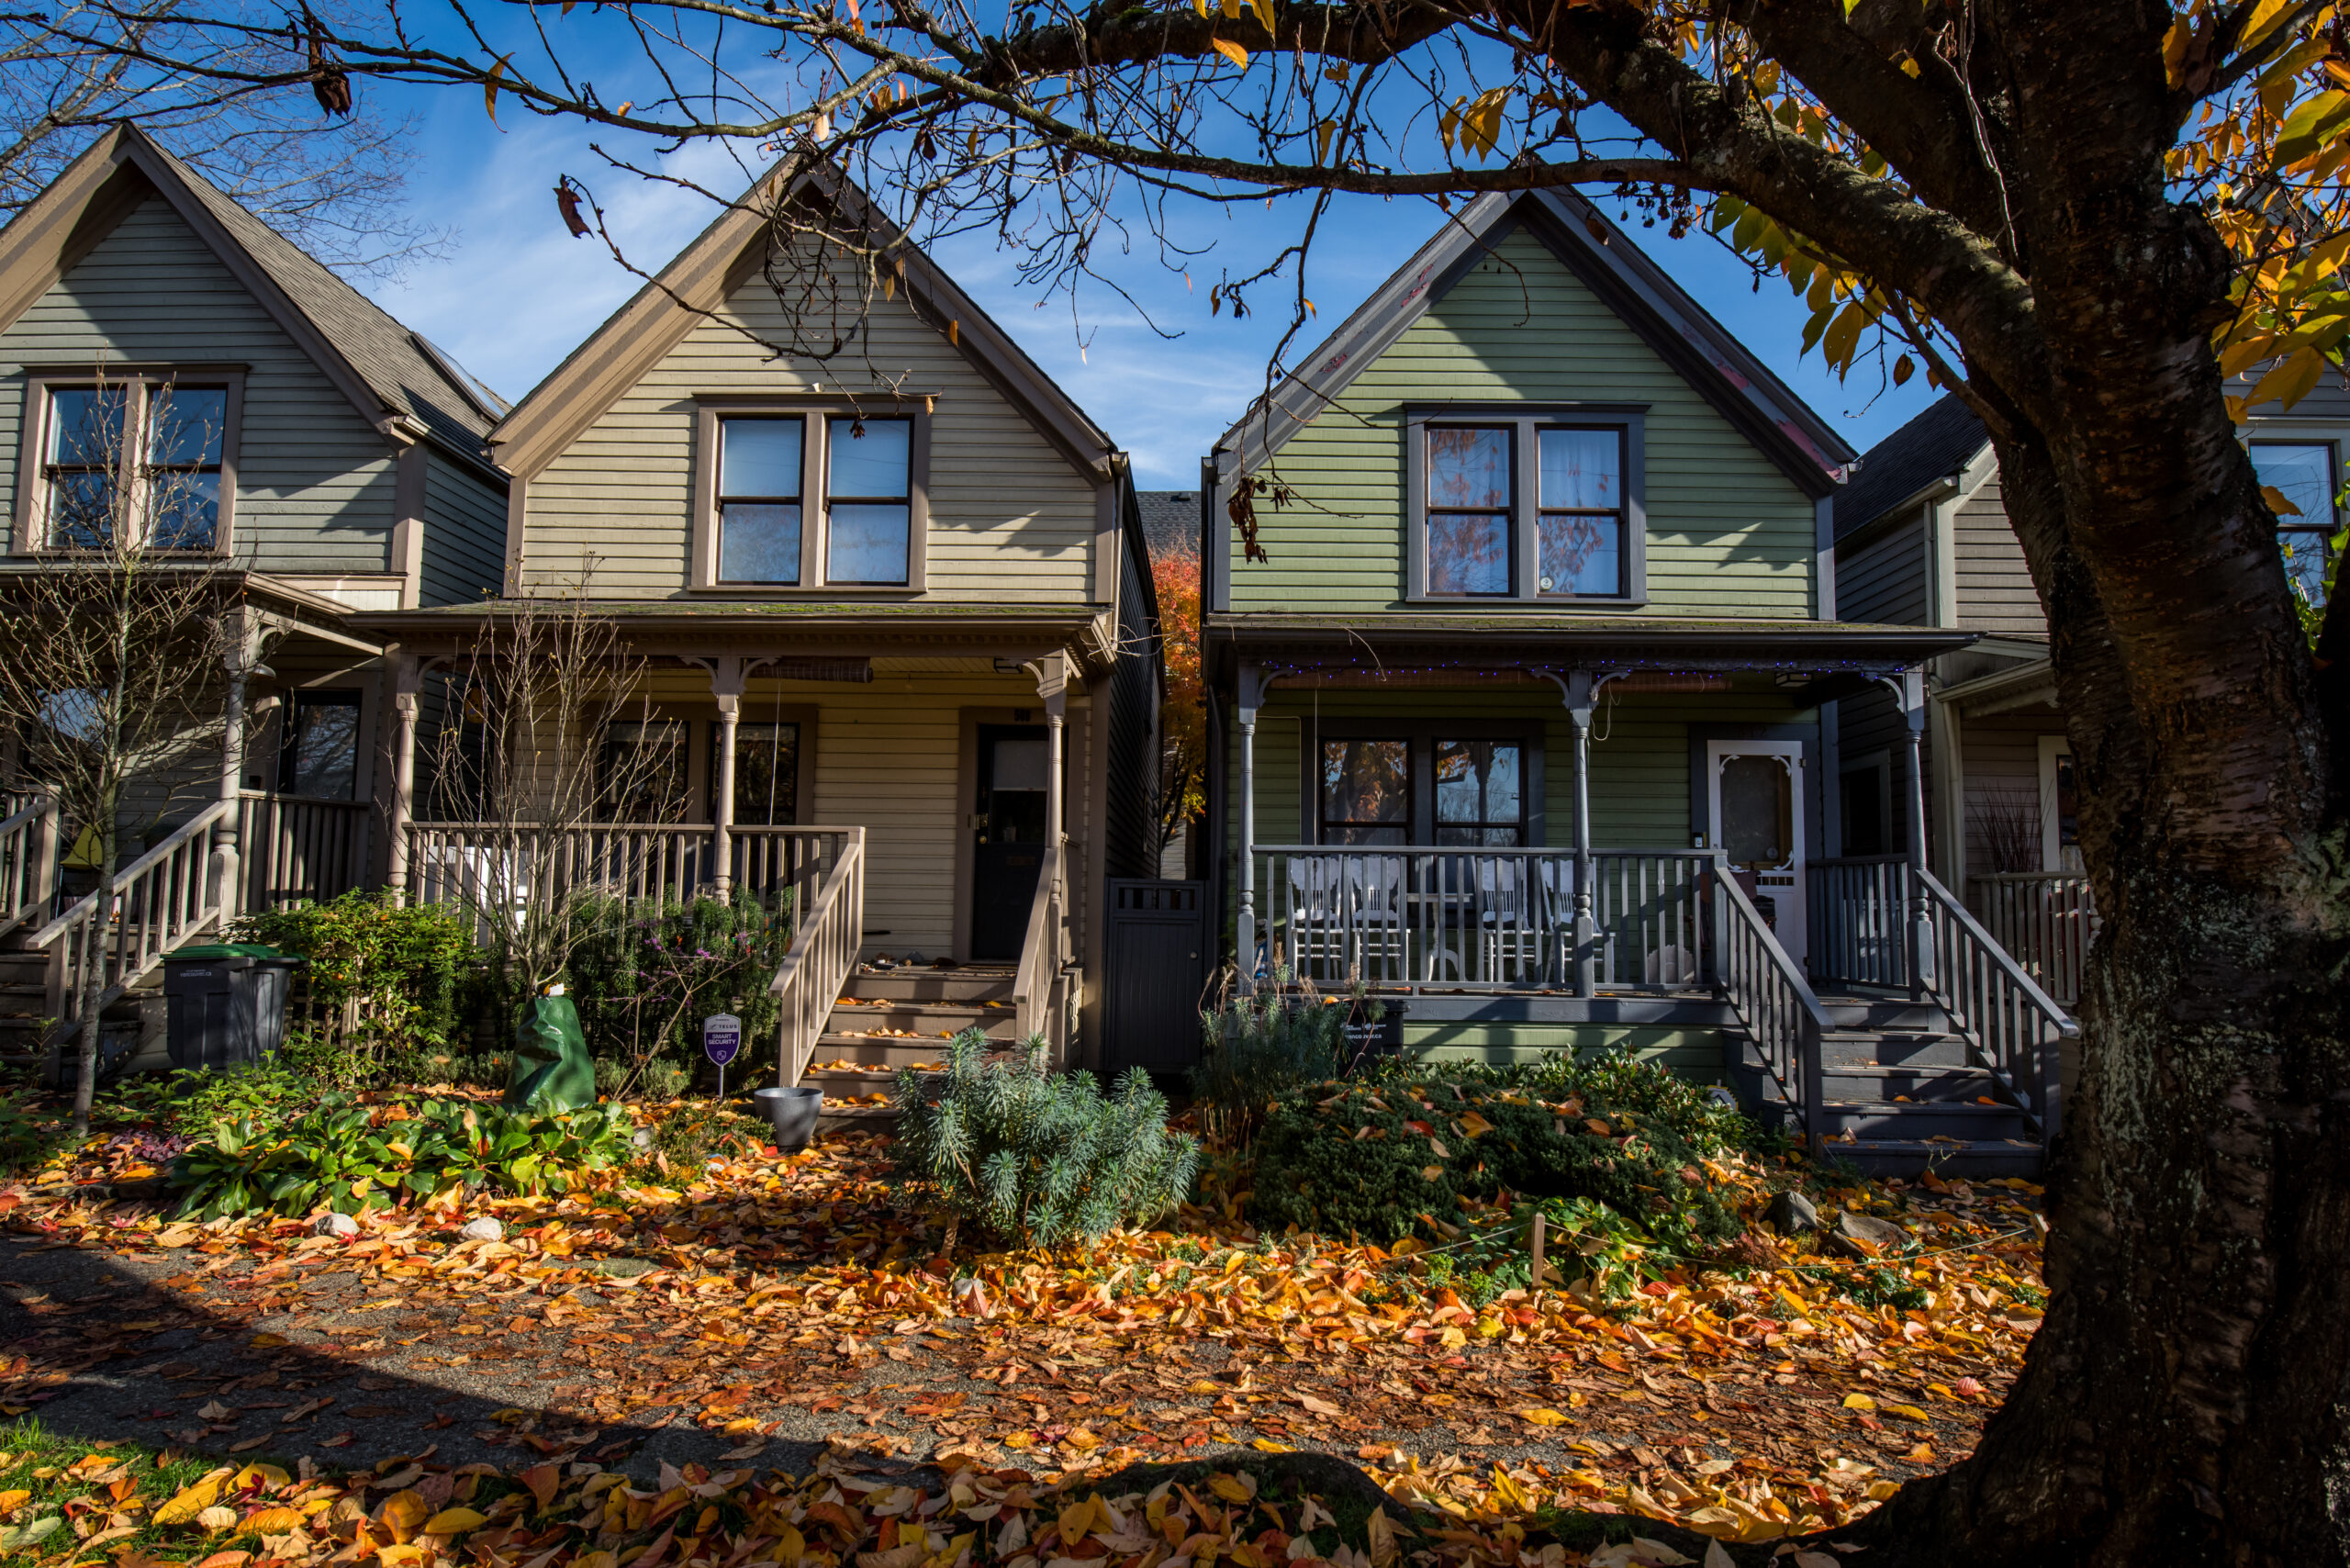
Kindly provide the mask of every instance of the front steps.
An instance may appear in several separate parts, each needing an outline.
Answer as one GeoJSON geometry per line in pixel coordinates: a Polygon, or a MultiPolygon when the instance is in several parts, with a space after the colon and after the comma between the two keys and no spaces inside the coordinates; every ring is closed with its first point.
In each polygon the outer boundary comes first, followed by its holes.
{"type": "MultiPolygon", "coordinates": [[[[883,969],[861,962],[851,975],[831,1014],[801,1084],[822,1088],[829,1100],[858,1101],[892,1092],[897,1069],[944,1063],[949,1038],[974,1026],[1007,1047],[1016,1039],[1017,1009],[1012,999],[1017,970],[1009,964],[968,964],[951,969],[898,967],[883,969]]],[[[893,1118],[894,1106],[870,1103],[840,1109],[828,1107],[819,1126],[826,1128],[856,1126],[893,1118]]]]}
{"type": "MultiPolygon", "coordinates": [[[[2045,1151],[2023,1112],[2006,1097],[1994,1075],[1971,1062],[1964,1041],[1952,1031],[1941,1008],[1896,996],[1838,992],[1819,998],[1833,1027],[1822,1040],[1822,1099],[1818,1122],[1826,1154],[1870,1174],[1912,1176],[1927,1170],[1970,1177],[2039,1176],[2045,1151]]],[[[1737,1035],[1739,1091],[1749,1107],[1765,1119],[1787,1126],[1792,1119],[1779,1087],[1742,1034],[1737,1035]]]]}

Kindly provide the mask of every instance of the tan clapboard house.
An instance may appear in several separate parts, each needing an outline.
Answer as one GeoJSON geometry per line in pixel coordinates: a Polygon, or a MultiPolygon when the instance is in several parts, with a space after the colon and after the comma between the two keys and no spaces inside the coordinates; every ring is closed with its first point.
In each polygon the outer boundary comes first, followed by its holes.
{"type": "Polygon", "coordinates": [[[659,779],[660,820],[598,824],[596,852],[639,892],[702,888],[731,897],[793,898],[800,935],[783,971],[782,1078],[841,1058],[871,1066],[939,1056],[942,1033],[976,1022],[1001,1036],[1043,1031],[1069,1061],[1097,1046],[1103,878],[1147,875],[1160,675],[1155,619],[1126,457],[955,283],[836,172],[777,170],[757,183],[493,429],[490,448],[510,479],[502,595],[476,604],[373,614],[364,622],[398,644],[392,880],[419,896],[480,868],[481,839],[418,781],[419,727],[431,728],[433,682],[499,618],[581,596],[645,674],[599,744],[659,779]]]}

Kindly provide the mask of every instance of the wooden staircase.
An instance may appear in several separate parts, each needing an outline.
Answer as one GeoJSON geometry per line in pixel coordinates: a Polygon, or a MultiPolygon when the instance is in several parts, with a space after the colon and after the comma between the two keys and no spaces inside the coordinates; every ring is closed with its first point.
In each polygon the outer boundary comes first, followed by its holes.
{"type": "MultiPolygon", "coordinates": [[[[847,1101],[890,1091],[898,1068],[944,1062],[949,1038],[973,1026],[1007,1048],[1018,1039],[1018,1010],[1014,999],[1016,970],[1012,965],[971,964],[947,969],[876,966],[859,962],[843,984],[800,1082],[822,1088],[828,1097],[847,1101]]],[[[865,1114],[886,1117],[888,1108],[875,1106],[865,1114]]]]}
{"type": "MultiPolygon", "coordinates": [[[[1968,1177],[2039,1176],[2045,1149],[2032,1120],[1991,1071],[1971,1061],[1969,1048],[1941,1005],[1884,991],[1850,990],[1819,995],[1830,1026],[1821,1036],[1818,1127],[1826,1157],[1843,1160],[1872,1175],[1913,1175],[1929,1169],[1968,1177]]],[[[1794,1109],[1750,1045],[1743,1045],[1733,1070],[1742,1100],[1761,1119],[1795,1129],[1794,1109]]]]}

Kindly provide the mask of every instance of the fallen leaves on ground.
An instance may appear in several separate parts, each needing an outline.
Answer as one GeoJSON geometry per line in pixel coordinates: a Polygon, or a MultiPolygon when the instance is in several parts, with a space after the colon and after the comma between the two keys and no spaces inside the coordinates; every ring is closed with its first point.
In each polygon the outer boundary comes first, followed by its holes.
{"type": "MultiPolygon", "coordinates": [[[[1124,1233],[1058,1259],[1025,1252],[934,1259],[934,1236],[883,1186],[886,1137],[851,1134],[790,1157],[713,1161],[683,1189],[632,1187],[369,1215],[348,1239],[282,1218],[169,1224],[149,1205],[111,1200],[86,1162],[0,1192],[10,1244],[173,1253],[185,1267],[162,1282],[189,1316],[109,1324],[73,1322],[0,1350],[0,1412],[20,1416],[165,1323],[291,1324],[249,1341],[352,1362],[396,1352],[452,1366],[558,1349],[586,1380],[554,1390],[543,1410],[503,1412],[484,1440],[575,1469],[604,1428],[695,1422],[754,1458],[788,1405],[859,1423],[839,1443],[1049,1480],[1236,1444],[1268,1451],[1315,1448],[1361,1459],[1397,1501],[1469,1529],[1550,1506],[1651,1516],[1728,1539],[1762,1540],[1843,1524],[1889,1494],[1898,1475],[1942,1466],[1967,1451],[2038,1322],[2038,1249],[2026,1183],[1866,1184],[1814,1195],[1904,1225],[1919,1255],[1857,1262],[1824,1258],[1758,1228],[1743,1239],[1736,1270],[1680,1267],[1615,1305],[1550,1288],[1475,1299],[1401,1281],[1394,1251],[1254,1233],[1235,1198],[1179,1215],[1181,1228],[1124,1233]],[[325,1271],[345,1280],[358,1326],[306,1327],[325,1271]],[[462,1221],[487,1214],[505,1224],[498,1240],[461,1238],[462,1221]],[[458,1313],[457,1326],[418,1344],[427,1305],[458,1313]],[[901,1375],[878,1396],[858,1381],[876,1369],[901,1375]]],[[[525,1551],[512,1509],[459,1529],[445,1492],[377,1557],[389,1565],[428,1561],[407,1547],[495,1527],[501,1559],[525,1551]]],[[[232,1448],[334,1448],[316,1400],[232,1448]]],[[[949,1532],[918,1562],[884,1540],[857,1568],[953,1568],[949,1532]]],[[[723,1484],[755,1517],[725,1525],[737,1537],[784,1493],[747,1479],[723,1484]]],[[[628,1568],[650,1568],[713,1528],[696,1517],[628,1568]]],[[[1767,1194],[1754,1168],[1716,1170],[1756,1215],[1767,1194]]],[[[36,1321],[64,1305],[29,1300],[36,1321]]]]}

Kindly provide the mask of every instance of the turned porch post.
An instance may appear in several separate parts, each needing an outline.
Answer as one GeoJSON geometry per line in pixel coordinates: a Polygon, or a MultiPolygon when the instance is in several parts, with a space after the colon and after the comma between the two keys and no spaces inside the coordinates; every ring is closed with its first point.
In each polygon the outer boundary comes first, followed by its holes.
{"type": "Polygon", "coordinates": [[[232,610],[224,617],[229,630],[223,661],[227,687],[222,740],[222,754],[218,799],[230,806],[214,831],[209,869],[220,926],[224,933],[241,908],[239,803],[242,782],[247,678],[257,658],[260,629],[244,610],[232,610]]]}
{"type": "Polygon", "coordinates": [[[1595,685],[1592,671],[1571,670],[1565,684],[1567,710],[1573,734],[1572,760],[1574,812],[1573,964],[1573,993],[1586,999],[1595,993],[1596,938],[1593,895],[1594,871],[1589,782],[1591,722],[1595,685]]]}
{"type": "Polygon", "coordinates": [[[414,812],[415,756],[422,662],[414,655],[397,654],[393,656],[395,730],[391,758],[392,773],[386,843],[386,883],[395,902],[404,902],[408,897],[410,859],[410,826],[414,812]]]}
{"type": "Polygon", "coordinates": [[[711,836],[712,873],[705,879],[712,884],[719,901],[728,901],[733,890],[732,838],[736,772],[736,738],[741,697],[744,681],[744,661],[738,656],[722,656],[712,666],[711,681],[718,710],[718,751],[711,814],[713,828],[711,836]]]}
{"type": "Polygon", "coordinates": [[[1258,665],[1243,665],[1239,672],[1237,713],[1241,740],[1240,752],[1238,941],[1239,994],[1253,995],[1259,935],[1256,925],[1254,874],[1254,734],[1265,682],[1258,665]]]}
{"type": "Polygon", "coordinates": [[[1904,743],[1908,778],[1907,823],[1909,898],[1908,914],[1909,983],[1912,998],[1919,998],[1934,980],[1934,937],[1930,903],[1923,879],[1927,871],[1927,833],[1922,744],[1927,717],[1923,670],[1912,668],[1885,681],[1901,702],[1906,722],[1904,743]]]}

